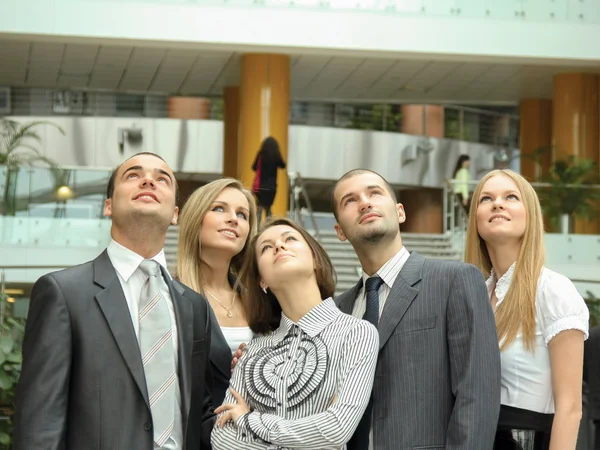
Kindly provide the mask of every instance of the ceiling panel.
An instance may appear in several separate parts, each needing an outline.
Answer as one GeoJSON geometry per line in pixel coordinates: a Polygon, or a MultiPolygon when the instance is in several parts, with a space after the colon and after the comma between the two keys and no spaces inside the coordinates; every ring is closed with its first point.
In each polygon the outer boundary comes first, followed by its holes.
{"type": "Polygon", "coordinates": [[[395,62],[394,66],[389,70],[379,79],[374,82],[369,88],[372,95],[384,97],[388,96],[393,92],[401,88],[412,78],[424,71],[432,63],[428,61],[404,60],[400,60],[395,62]]]}
{"type": "Polygon", "coordinates": [[[310,83],[324,68],[333,58],[328,55],[300,55],[291,63],[291,92],[300,91],[306,88],[310,83]]]}
{"type": "Polygon", "coordinates": [[[333,92],[359,67],[364,63],[365,59],[361,58],[334,57],[323,67],[304,89],[308,95],[314,97],[316,96],[329,95],[333,92]]]}
{"type": "Polygon", "coordinates": [[[147,91],[161,62],[168,51],[164,49],[138,48],[134,48],[130,57],[124,74],[117,89],[125,91],[147,91]]]}
{"type": "MultiPolygon", "coordinates": [[[[290,55],[291,71],[291,97],[296,100],[311,99],[322,101],[433,102],[439,101],[461,103],[517,102],[524,97],[552,97],[553,78],[557,73],[574,72],[600,72],[600,66],[581,62],[547,65],[481,62],[448,61],[419,59],[389,59],[307,54],[290,55]]],[[[221,96],[225,86],[240,85],[240,53],[230,50],[215,51],[203,49],[152,48],[112,45],[80,44],[66,38],[64,42],[55,42],[0,39],[0,85],[99,89],[186,95],[202,95],[221,96]]]]}
{"type": "Polygon", "coordinates": [[[178,92],[186,76],[189,72],[198,57],[198,51],[169,50],[160,65],[150,87],[151,91],[164,92],[168,93],[173,92],[178,92]]]}
{"type": "Polygon", "coordinates": [[[28,86],[52,87],[56,86],[57,81],[64,53],[65,44],[53,43],[46,43],[34,42],[31,49],[27,79],[28,86]]]}
{"type": "Polygon", "coordinates": [[[98,53],[89,83],[89,87],[95,89],[117,89],[133,50],[133,47],[100,46],[98,53]]]}
{"type": "Polygon", "coordinates": [[[387,59],[375,59],[371,60],[367,60],[348,76],[340,86],[336,90],[335,94],[339,96],[343,96],[364,95],[373,83],[380,78],[394,66],[394,61],[387,59]]]}
{"type": "Polygon", "coordinates": [[[188,94],[200,95],[208,93],[215,84],[220,75],[222,76],[221,84],[226,85],[230,82],[235,73],[236,68],[239,72],[239,57],[229,52],[218,52],[204,53],[199,54],[188,75],[181,86],[181,94],[188,94]]]}
{"type": "Polygon", "coordinates": [[[22,85],[25,81],[31,43],[23,41],[6,41],[0,43],[0,84],[15,85],[22,85]]]}

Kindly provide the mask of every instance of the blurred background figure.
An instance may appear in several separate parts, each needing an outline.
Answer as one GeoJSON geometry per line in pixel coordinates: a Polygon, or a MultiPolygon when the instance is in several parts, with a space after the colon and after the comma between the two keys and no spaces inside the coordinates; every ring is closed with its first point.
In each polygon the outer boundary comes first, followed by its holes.
{"type": "Polygon", "coordinates": [[[470,156],[462,154],[458,159],[453,173],[454,189],[468,215],[470,201],[469,188],[469,184],[471,177],[469,170],[470,164],[470,156]]]}
{"type": "Polygon", "coordinates": [[[262,222],[261,221],[263,209],[267,217],[271,217],[271,209],[276,195],[277,185],[277,168],[285,169],[286,165],[281,155],[278,142],[272,137],[267,137],[262,143],[260,149],[252,166],[252,170],[256,172],[252,188],[257,197],[259,205],[258,210],[258,223],[262,222]]]}

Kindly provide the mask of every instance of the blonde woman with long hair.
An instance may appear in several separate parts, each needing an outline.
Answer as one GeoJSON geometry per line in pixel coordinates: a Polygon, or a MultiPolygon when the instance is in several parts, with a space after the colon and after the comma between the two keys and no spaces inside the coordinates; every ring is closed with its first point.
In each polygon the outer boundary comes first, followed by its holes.
{"type": "Polygon", "coordinates": [[[582,412],[582,374],[584,341],[588,335],[589,312],[583,299],[569,279],[544,267],[544,226],[539,200],[534,189],[521,175],[509,170],[493,170],[481,180],[473,193],[466,240],[466,261],[478,267],[486,278],[490,301],[495,314],[501,357],[501,411],[496,439],[495,450],[530,448],[537,450],[575,450],[578,430],[582,412]]]}
{"type": "Polygon", "coordinates": [[[242,186],[239,181],[231,178],[224,178],[212,182],[196,190],[188,199],[179,218],[179,236],[177,266],[177,274],[181,282],[205,296],[212,309],[213,315],[220,326],[212,326],[210,356],[213,375],[213,385],[212,396],[215,405],[220,405],[224,397],[229,384],[232,354],[240,345],[249,341],[254,336],[248,325],[247,314],[240,296],[242,291],[235,281],[242,264],[250,239],[256,234],[257,223],[255,202],[253,194],[242,186]]]}

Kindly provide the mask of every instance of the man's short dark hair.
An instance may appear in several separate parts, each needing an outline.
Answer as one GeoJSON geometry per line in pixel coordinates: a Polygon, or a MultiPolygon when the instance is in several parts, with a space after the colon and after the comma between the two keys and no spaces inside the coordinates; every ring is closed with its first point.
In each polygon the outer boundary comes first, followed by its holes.
{"type": "Polygon", "coordinates": [[[384,183],[385,187],[388,191],[393,199],[395,203],[398,203],[396,195],[394,190],[388,181],[382,176],[378,173],[374,171],[367,169],[359,169],[361,168],[351,170],[346,173],[338,180],[336,182],[331,192],[331,201],[334,217],[338,220],[337,211],[337,203],[335,199],[335,192],[339,183],[347,179],[364,174],[373,174],[379,177],[384,183]]]}
{"type": "MultiPolygon", "coordinates": [[[[116,175],[118,171],[124,163],[133,158],[142,155],[147,155],[155,157],[161,160],[166,163],[166,161],[162,157],[157,154],[150,152],[140,152],[135,154],[128,158],[116,167],[111,174],[108,182],[106,194],[106,199],[111,199],[114,193],[114,190],[116,175]]],[[[174,181],[176,190],[176,205],[179,205],[179,189],[178,184],[176,179],[174,177],[174,181]]]]}

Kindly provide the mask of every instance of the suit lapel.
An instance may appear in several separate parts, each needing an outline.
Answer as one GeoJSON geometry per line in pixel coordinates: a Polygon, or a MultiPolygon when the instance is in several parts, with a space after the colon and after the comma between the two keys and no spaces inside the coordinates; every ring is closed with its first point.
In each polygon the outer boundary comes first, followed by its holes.
{"type": "Polygon", "coordinates": [[[146,383],[138,341],[131,320],[131,316],[123,290],[106,250],[93,261],[95,283],[104,289],[96,294],[95,298],[104,315],[125,362],[129,369],[142,395],[149,410],[150,410],[146,383]]]}
{"type": "Polygon", "coordinates": [[[421,273],[423,264],[425,260],[422,256],[415,252],[412,252],[397,277],[387,299],[379,321],[379,326],[380,350],[382,349],[416,297],[419,291],[414,287],[421,279],[421,273]]]}
{"type": "Polygon", "coordinates": [[[185,295],[185,290],[182,285],[172,280],[168,283],[173,303],[178,333],[178,363],[183,419],[185,423],[189,414],[191,395],[191,367],[193,340],[193,326],[194,320],[192,303],[185,295]]]}
{"type": "Polygon", "coordinates": [[[355,286],[341,295],[336,303],[338,304],[338,308],[344,313],[351,315],[356,298],[362,286],[362,277],[355,286]]]}

